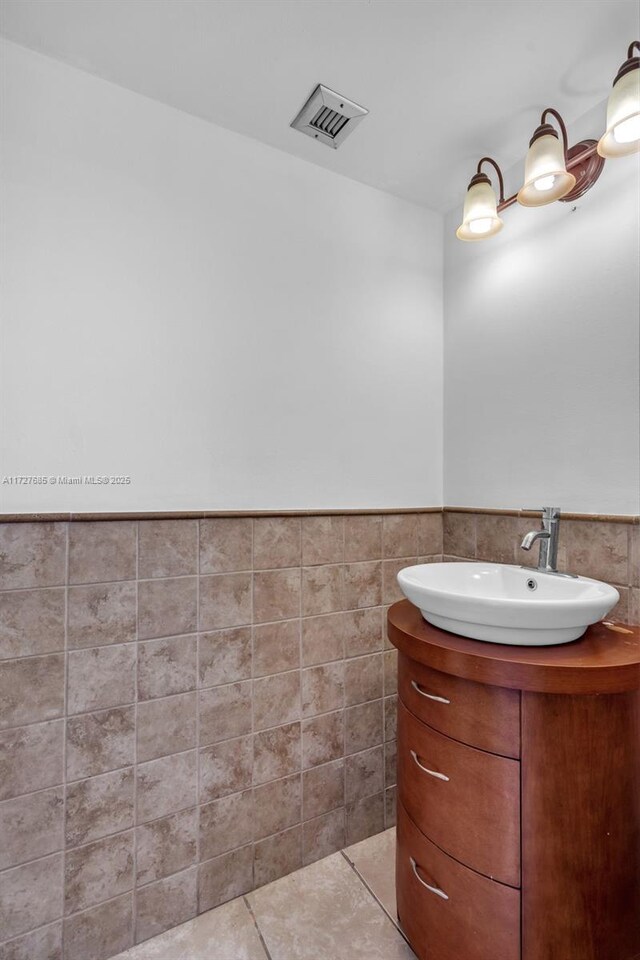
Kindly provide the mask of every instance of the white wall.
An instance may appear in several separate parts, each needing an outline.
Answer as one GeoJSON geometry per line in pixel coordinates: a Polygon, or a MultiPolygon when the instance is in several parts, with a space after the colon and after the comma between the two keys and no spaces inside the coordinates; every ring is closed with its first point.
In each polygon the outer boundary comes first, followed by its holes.
{"type": "Polygon", "coordinates": [[[0,475],[131,475],[130,487],[0,486],[0,511],[332,508],[434,505],[442,502],[442,219],[434,214],[15,46],[2,44],[3,255],[0,475]]]}
{"type": "MultiPolygon", "coordinates": [[[[0,475],[130,474],[130,487],[0,485],[0,511],[333,508],[438,505],[442,498],[442,220],[436,215],[13,45],[2,43],[2,368],[0,372],[0,475]]],[[[639,513],[638,164],[635,158],[608,162],[598,185],[575,206],[506,210],[503,234],[483,244],[462,244],[452,236],[461,211],[454,211],[445,223],[445,502],[454,505],[515,507],[557,502],[567,510],[639,513]]],[[[604,120],[604,104],[571,130],[572,139],[600,133],[604,120]]],[[[518,186],[520,166],[506,175],[509,193],[518,186]]]]}
{"type": "MultiPolygon", "coordinates": [[[[573,206],[559,203],[535,210],[515,206],[505,211],[503,231],[484,243],[461,243],[453,236],[462,211],[456,210],[445,220],[445,503],[452,505],[512,508],[557,504],[569,511],[632,514],[640,512],[639,288],[639,230],[638,157],[608,161],[599,182],[573,206]]],[[[604,103],[569,131],[572,143],[584,136],[597,138],[604,126],[604,103]]],[[[507,193],[515,192],[523,172],[520,166],[507,174],[507,193]]]]}

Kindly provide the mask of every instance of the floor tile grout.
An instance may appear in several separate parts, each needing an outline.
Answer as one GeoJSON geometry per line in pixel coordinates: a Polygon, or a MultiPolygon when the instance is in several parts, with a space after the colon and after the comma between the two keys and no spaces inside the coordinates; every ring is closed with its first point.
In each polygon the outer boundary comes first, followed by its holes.
{"type": "Polygon", "coordinates": [[[267,960],[272,960],[272,958],[257,919],[246,894],[242,898],[254,924],[261,944],[266,955],[267,960]]]}
{"type": "Polygon", "coordinates": [[[408,939],[400,926],[397,917],[394,918],[379,899],[371,887],[357,868],[347,855],[346,849],[339,851],[346,862],[381,909],[406,942],[409,943],[408,939]]]}
{"type": "Polygon", "coordinates": [[[376,895],[356,866],[348,857],[346,850],[341,850],[340,852],[347,862],[355,874],[362,882],[382,911],[389,919],[404,941],[411,947],[407,936],[401,926],[397,916],[393,918],[382,902],[376,895]]]}
{"type": "MultiPolygon", "coordinates": [[[[328,856],[324,860],[329,861],[337,858],[338,853],[342,855],[335,863],[341,863],[346,860],[346,870],[345,879],[347,883],[354,884],[354,889],[360,889],[360,883],[366,891],[364,895],[364,900],[371,905],[371,900],[375,901],[376,907],[369,906],[375,916],[380,916],[377,907],[391,924],[389,931],[388,936],[395,937],[398,933],[400,936],[398,943],[403,943],[403,950],[405,949],[408,942],[406,937],[400,928],[398,923],[376,894],[368,882],[365,878],[366,870],[362,874],[355,863],[357,856],[351,861],[349,851],[355,846],[361,849],[363,853],[368,850],[367,856],[375,853],[377,848],[375,843],[380,834],[377,834],[356,844],[328,856]],[[369,848],[365,846],[369,840],[374,845],[369,848]],[[358,880],[346,880],[354,875],[358,880]]],[[[239,909],[238,917],[243,913],[245,918],[241,923],[247,925],[243,927],[248,935],[250,930],[256,932],[251,934],[254,938],[257,935],[260,947],[254,940],[255,945],[254,949],[261,949],[261,954],[262,960],[274,960],[274,956],[267,944],[264,933],[259,919],[260,915],[260,909],[254,910],[251,900],[253,893],[248,893],[237,897],[213,908],[209,911],[205,911],[203,915],[199,915],[185,923],[192,924],[197,924],[200,918],[209,914],[214,915],[225,916],[218,911],[224,911],[232,904],[236,904],[239,909]]],[[[273,933],[278,941],[280,927],[285,931],[291,918],[290,910],[281,904],[273,914],[273,909],[263,919],[269,919],[269,922],[274,921],[276,925],[270,934],[273,933]]],[[[131,955],[127,949],[127,952],[121,956],[134,958],[139,955],[135,952],[138,948],[143,947],[144,943],[152,943],[156,940],[160,946],[165,935],[172,933],[170,929],[131,948],[131,955]]],[[[380,850],[385,850],[383,860],[391,872],[393,868],[393,862],[390,851],[388,854],[386,842],[380,850]],[[386,864],[387,859],[390,861],[386,864]]],[[[225,947],[232,948],[231,942],[226,943],[226,939],[224,943],[216,941],[218,948],[224,951],[225,947]]],[[[288,876],[294,876],[297,874],[302,874],[309,867],[302,867],[288,876]]],[[[139,956],[157,956],[153,951],[149,954],[145,952],[139,956]]],[[[279,883],[279,879],[266,885],[267,888],[279,883]]],[[[215,937],[214,929],[210,928],[208,935],[215,937]]],[[[200,948],[197,948],[194,954],[201,958],[200,948]]],[[[282,949],[276,943],[275,947],[276,951],[282,949]]],[[[232,933],[232,938],[235,943],[235,935],[232,933]]],[[[387,922],[381,921],[385,927],[387,922]]],[[[167,945],[170,953],[172,948],[167,945]]],[[[296,960],[292,954],[291,960],[296,960]]],[[[328,954],[325,960],[330,960],[328,954]]],[[[280,879],[285,882],[286,877],[280,879]]],[[[405,957],[405,953],[402,951],[402,956],[405,957]]],[[[358,957],[362,954],[356,952],[358,957]]],[[[206,943],[211,943],[208,939],[206,943]]],[[[205,956],[209,957],[208,952],[205,956]]],[[[252,957],[255,955],[252,951],[252,957]]],[[[296,952],[295,956],[299,956],[296,952]]],[[[261,910],[265,905],[263,904],[261,910]]]]}

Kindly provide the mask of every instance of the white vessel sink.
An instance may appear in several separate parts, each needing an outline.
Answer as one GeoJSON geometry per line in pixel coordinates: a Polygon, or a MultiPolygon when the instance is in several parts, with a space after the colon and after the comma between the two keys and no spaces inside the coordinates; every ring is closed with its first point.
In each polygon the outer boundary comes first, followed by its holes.
{"type": "Polygon", "coordinates": [[[398,573],[398,582],[405,596],[420,609],[425,619],[436,627],[477,640],[514,645],[551,645],[569,642],[582,636],[589,625],[601,620],[619,601],[618,591],[606,583],[582,577],[571,578],[552,575],[516,566],[489,563],[453,562],[417,565],[405,568],[398,573]]]}

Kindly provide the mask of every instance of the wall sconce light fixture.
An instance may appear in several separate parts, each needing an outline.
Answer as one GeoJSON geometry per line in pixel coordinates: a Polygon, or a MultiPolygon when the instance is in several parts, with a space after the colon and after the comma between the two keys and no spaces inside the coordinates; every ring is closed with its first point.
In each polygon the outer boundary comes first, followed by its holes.
{"type": "Polygon", "coordinates": [[[634,47],[640,52],[640,41],[634,41],[629,47],[626,61],[622,64],[614,81],[613,88],[608,101],[606,127],[606,131],[598,144],[598,155],[607,158],[613,158],[630,154],[640,150],[640,56],[633,56],[634,47]]]}
{"type": "Polygon", "coordinates": [[[640,52],[640,41],[634,41],[629,47],[626,61],[618,71],[608,103],[606,131],[600,140],[583,140],[569,148],[566,126],[559,112],[552,108],[546,108],[530,142],[525,164],[525,182],[516,195],[505,198],[503,176],[498,164],[488,156],[479,161],[476,173],[470,182],[464,204],[463,221],[455,233],[460,240],[480,240],[497,234],[504,225],[499,213],[516,202],[529,207],[541,206],[556,201],[571,202],[586,193],[598,179],[604,166],[604,159],[628,155],[640,151],[640,56],[633,56],[634,47],[640,52]],[[497,198],[488,175],[481,171],[482,163],[492,163],[496,171],[501,196],[497,198]],[[560,130],[562,143],[555,128],[547,119],[549,115],[555,119],[560,130]]]}
{"type": "Polygon", "coordinates": [[[517,196],[518,202],[525,206],[540,206],[566,197],[576,185],[576,177],[566,169],[568,161],[568,141],[566,127],[559,113],[552,108],[547,108],[542,114],[540,124],[533,134],[525,162],[525,182],[517,196]],[[544,121],[550,113],[557,121],[562,133],[562,145],[554,126],[544,121]]]}
{"type": "Polygon", "coordinates": [[[472,178],[469,184],[465,200],[463,214],[463,221],[456,233],[458,238],[464,240],[475,240],[494,235],[502,229],[503,221],[498,215],[498,202],[504,202],[504,189],[502,173],[497,163],[491,157],[484,157],[479,161],[476,174],[472,178]],[[499,185],[500,195],[498,199],[488,176],[480,170],[483,163],[491,163],[495,168],[499,185]]]}

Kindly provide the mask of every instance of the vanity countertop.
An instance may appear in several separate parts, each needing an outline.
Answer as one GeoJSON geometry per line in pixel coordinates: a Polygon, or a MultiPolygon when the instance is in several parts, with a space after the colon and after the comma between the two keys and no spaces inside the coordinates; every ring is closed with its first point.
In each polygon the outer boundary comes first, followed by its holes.
{"type": "Polygon", "coordinates": [[[615,693],[640,689],[640,627],[618,623],[601,622],[589,627],[582,638],[563,645],[531,647],[494,644],[465,638],[439,629],[426,622],[417,608],[406,599],[392,605],[388,614],[388,632],[391,643],[410,658],[434,669],[466,679],[501,687],[544,693],[581,695],[615,693]]]}

